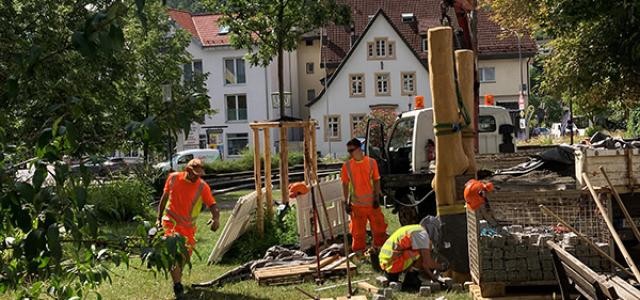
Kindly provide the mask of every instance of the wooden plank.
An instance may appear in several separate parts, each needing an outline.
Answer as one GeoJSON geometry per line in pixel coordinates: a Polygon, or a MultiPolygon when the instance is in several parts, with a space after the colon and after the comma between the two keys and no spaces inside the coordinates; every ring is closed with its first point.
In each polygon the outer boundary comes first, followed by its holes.
{"type": "Polygon", "coordinates": [[[630,300],[640,300],[640,290],[621,278],[617,276],[612,276],[610,279],[616,292],[621,299],[630,300]]]}
{"type": "Polygon", "coordinates": [[[266,199],[267,209],[267,214],[269,221],[273,216],[273,198],[272,189],[271,166],[271,146],[270,129],[264,129],[264,154],[265,176],[266,199]]]}
{"type": "MultiPolygon", "coordinates": [[[[318,218],[322,223],[322,228],[328,238],[330,233],[328,229],[331,225],[334,236],[341,234],[344,229],[342,225],[345,220],[339,205],[342,200],[342,188],[340,180],[337,179],[320,183],[319,185],[322,190],[329,218],[329,222],[325,217],[318,218]]],[[[302,250],[308,249],[315,244],[313,227],[311,222],[312,214],[312,206],[310,193],[303,195],[299,195],[296,199],[296,215],[298,227],[298,241],[302,250]]]]}
{"type": "Polygon", "coordinates": [[[623,256],[625,260],[629,266],[637,281],[640,281],[640,272],[634,262],[623,243],[613,224],[599,198],[585,173],[582,173],[583,180],[584,180],[590,192],[592,197],[596,204],[611,234],[615,242],[623,256]]]}
{"type": "Polygon", "coordinates": [[[365,293],[371,294],[373,295],[378,293],[379,289],[379,288],[367,282],[359,282],[356,284],[358,288],[363,290],[367,292],[365,293]]]}
{"type": "MultiPolygon", "coordinates": [[[[334,263],[335,262],[340,260],[341,258],[341,257],[337,255],[335,256],[330,257],[327,259],[323,259],[320,261],[320,265],[321,271],[327,266],[334,263]]],[[[314,272],[317,270],[317,265],[314,265],[310,267],[310,270],[314,272]]]]}
{"type": "Polygon", "coordinates": [[[288,159],[287,132],[287,128],[283,127],[280,127],[279,149],[280,151],[280,188],[282,192],[282,202],[286,205],[289,201],[288,193],[286,191],[288,187],[289,180],[288,169],[288,159]]]}
{"type": "Polygon", "coordinates": [[[208,260],[208,264],[211,264],[219,262],[224,254],[228,251],[235,240],[240,236],[245,233],[251,223],[251,221],[256,210],[257,202],[257,193],[254,191],[249,194],[240,197],[224,227],[222,232],[211,252],[208,260]]]}
{"type": "Polygon", "coordinates": [[[270,122],[266,121],[268,122],[254,122],[249,124],[249,126],[253,129],[278,128],[301,128],[306,127],[309,121],[294,121],[274,122],[270,122]]]}
{"type": "Polygon", "coordinates": [[[253,132],[254,161],[254,172],[255,188],[257,195],[257,206],[256,227],[258,232],[260,236],[264,236],[264,205],[262,201],[262,186],[261,179],[260,142],[259,129],[254,129],[253,132]]]}

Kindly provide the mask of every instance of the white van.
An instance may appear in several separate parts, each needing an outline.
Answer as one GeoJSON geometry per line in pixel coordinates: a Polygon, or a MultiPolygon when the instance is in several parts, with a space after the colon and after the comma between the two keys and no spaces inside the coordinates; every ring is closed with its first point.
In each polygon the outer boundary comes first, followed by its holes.
{"type": "Polygon", "coordinates": [[[168,162],[162,162],[155,165],[155,167],[164,171],[169,171],[173,165],[173,170],[182,170],[191,159],[198,158],[205,164],[213,163],[215,161],[222,159],[219,149],[191,149],[189,150],[181,151],[173,155],[172,159],[172,163],[168,162]]]}

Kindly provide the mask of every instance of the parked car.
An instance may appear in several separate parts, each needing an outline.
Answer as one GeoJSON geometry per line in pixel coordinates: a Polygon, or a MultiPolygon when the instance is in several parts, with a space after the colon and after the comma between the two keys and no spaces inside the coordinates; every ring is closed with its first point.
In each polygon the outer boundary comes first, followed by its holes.
{"type": "Polygon", "coordinates": [[[71,171],[79,174],[82,163],[89,173],[102,177],[104,177],[115,174],[127,173],[134,167],[143,163],[143,159],[139,157],[113,157],[109,158],[105,157],[95,157],[91,158],[85,158],[79,162],[71,165],[71,171]]]}
{"type": "Polygon", "coordinates": [[[552,133],[551,132],[548,128],[540,127],[535,127],[531,132],[531,137],[542,136],[548,136],[552,133]]]}
{"type": "Polygon", "coordinates": [[[193,149],[181,151],[173,155],[171,162],[167,161],[159,163],[153,166],[156,168],[166,172],[173,168],[173,170],[182,170],[190,160],[194,158],[198,158],[202,160],[204,164],[212,163],[218,160],[222,160],[222,157],[218,149],[193,149]]]}
{"type": "Polygon", "coordinates": [[[579,136],[584,135],[585,133],[585,129],[580,129],[574,124],[570,125],[572,126],[567,126],[564,130],[564,135],[561,131],[561,123],[553,123],[550,131],[551,135],[557,137],[565,135],[565,136],[570,134],[573,129],[574,135],[579,136]]]}

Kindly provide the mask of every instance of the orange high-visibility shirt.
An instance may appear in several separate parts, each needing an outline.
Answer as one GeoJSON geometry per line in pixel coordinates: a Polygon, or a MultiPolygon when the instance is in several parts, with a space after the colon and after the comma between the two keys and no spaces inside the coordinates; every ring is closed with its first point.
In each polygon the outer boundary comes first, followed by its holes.
{"type": "Polygon", "coordinates": [[[351,174],[353,182],[351,182],[356,196],[365,195],[370,195],[374,194],[374,188],[372,184],[372,180],[380,180],[380,176],[376,160],[364,155],[363,160],[358,161],[352,158],[343,165],[341,171],[341,179],[343,183],[350,183],[349,176],[347,171],[346,164],[350,164],[351,174]]]}
{"type": "Polygon", "coordinates": [[[196,182],[192,182],[187,179],[187,172],[176,172],[171,174],[167,179],[164,188],[164,192],[169,194],[169,198],[166,209],[185,219],[191,219],[197,217],[201,209],[201,204],[203,203],[208,207],[215,204],[216,202],[211,192],[209,185],[201,179],[196,180],[196,182]],[[198,199],[194,199],[201,183],[203,183],[203,186],[200,195],[198,199]],[[173,184],[171,182],[174,175],[173,184]]]}

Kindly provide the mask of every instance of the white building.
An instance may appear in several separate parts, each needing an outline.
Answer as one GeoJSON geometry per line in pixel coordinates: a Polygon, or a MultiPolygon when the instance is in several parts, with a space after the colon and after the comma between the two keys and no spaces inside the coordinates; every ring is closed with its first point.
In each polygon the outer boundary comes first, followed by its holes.
{"type": "MultiPolygon", "coordinates": [[[[278,92],[276,60],[268,68],[260,67],[253,67],[243,59],[247,50],[238,50],[230,46],[227,29],[218,26],[219,15],[211,14],[192,14],[188,12],[171,9],[169,15],[179,27],[192,34],[192,41],[186,50],[192,55],[193,63],[184,66],[184,75],[186,79],[194,72],[208,74],[206,85],[210,99],[211,106],[217,113],[206,117],[205,124],[194,124],[188,137],[179,139],[176,151],[194,148],[204,148],[208,147],[221,149],[224,157],[232,157],[238,155],[244,149],[252,145],[252,133],[248,123],[255,121],[261,121],[280,118],[277,103],[273,106],[272,95],[278,92]]],[[[295,54],[285,54],[285,84],[285,92],[290,92],[293,99],[297,99],[297,77],[291,74],[296,72],[295,54]]],[[[300,101],[294,100],[286,110],[287,115],[299,116],[300,101]]],[[[279,139],[275,131],[272,135],[272,144],[279,139]]]]}
{"type": "Polygon", "coordinates": [[[431,99],[427,67],[392,24],[386,14],[381,9],[372,19],[341,62],[327,83],[327,89],[322,91],[315,100],[309,103],[311,118],[319,121],[320,127],[318,134],[318,150],[323,154],[331,153],[346,154],[346,141],[354,137],[354,129],[371,110],[381,107],[399,112],[407,110],[417,94],[425,97],[425,106],[431,107],[431,99]]]}

